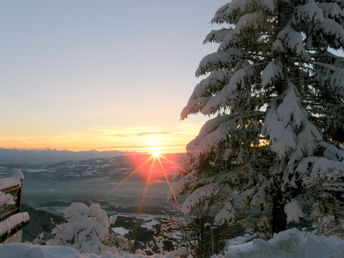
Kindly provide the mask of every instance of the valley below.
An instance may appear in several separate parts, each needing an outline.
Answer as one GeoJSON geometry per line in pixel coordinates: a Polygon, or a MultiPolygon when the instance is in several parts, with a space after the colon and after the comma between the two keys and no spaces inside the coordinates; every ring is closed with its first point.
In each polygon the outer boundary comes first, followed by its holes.
{"type": "MultiPolygon", "coordinates": [[[[66,161],[46,164],[34,163],[15,163],[1,164],[0,170],[4,171],[10,168],[17,168],[21,169],[25,177],[22,189],[22,205],[32,214],[30,223],[46,232],[52,229],[54,225],[45,221],[42,217],[52,217],[60,223],[62,219],[64,209],[74,202],[93,203],[99,203],[102,209],[106,210],[109,217],[117,218],[112,226],[120,234],[132,232],[134,228],[137,235],[145,234],[149,231],[152,232],[154,226],[159,224],[159,220],[164,218],[166,214],[173,215],[177,214],[172,204],[168,200],[169,188],[165,176],[159,175],[164,172],[170,180],[177,172],[180,155],[174,154],[166,154],[166,160],[160,160],[162,166],[154,164],[148,155],[137,154],[139,155],[121,156],[84,160],[66,161]],[[147,178],[147,173],[154,176],[150,182],[147,178]]],[[[32,241],[34,236],[30,236],[25,240],[32,241]]]]}

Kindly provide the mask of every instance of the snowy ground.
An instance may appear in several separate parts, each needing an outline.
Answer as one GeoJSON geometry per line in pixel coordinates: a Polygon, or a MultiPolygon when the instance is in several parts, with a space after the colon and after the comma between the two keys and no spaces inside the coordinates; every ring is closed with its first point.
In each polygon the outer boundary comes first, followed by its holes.
{"type": "MultiPolygon", "coordinates": [[[[227,254],[213,257],[224,258],[311,258],[344,258],[344,240],[334,236],[329,237],[321,236],[317,236],[311,233],[302,232],[295,229],[291,229],[277,234],[271,240],[267,241],[258,239],[247,243],[227,246],[226,251],[227,254]]],[[[105,253],[101,255],[87,254],[81,254],[74,249],[68,247],[56,246],[45,246],[21,244],[5,244],[0,246],[0,256],[8,258],[20,258],[24,257],[31,258],[104,258],[145,257],[139,255],[120,253],[115,254],[105,253]]],[[[152,257],[177,257],[172,252],[171,254],[162,256],[157,255],[152,257]]],[[[249,236],[244,236],[241,240],[237,239],[236,242],[231,242],[232,244],[247,240],[249,236]]]]}
{"type": "Polygon", "coordinates": [[[123,227],[115,227],[111,228],[112,231],[118,234],[123,236],[129,233],[129,230],[123,227]]]}
{"type": "Polygon", "coordinates": [[[317,236],[311,233],[299,231],[295,229],[291,229],[274,235],[272,239],[266,241],[259,239],[243,244],[233,245],[226,246],[226,255],[220,256],[218,257],[235,258],[245,258],[243,257],[252,258],[291,258],[289,257],[298,258],[344,258],[344,240],[334,236],[329,237],[321,236],[317,236]]]}
{"type": "MultiPolygon", "coordinates": [[[[109,220],[115,221],[119,217],[125,218],[136,219],[141,221],[141,222],[137,224],[142,228],[146,228],[145,229],[150,231],[154,231],[154,227],[162,223],[161,222],[160,220],[166,218],[166,216],[164,215],[143,214],[126,213],[120,213],[117,215],[112,215],[109,220]]],[[[112,230],[113,231],[121,235],[124,235],[128,233],[133,228],[124,226],[119,223],[122,226],[113,227],[112,230]]]]}

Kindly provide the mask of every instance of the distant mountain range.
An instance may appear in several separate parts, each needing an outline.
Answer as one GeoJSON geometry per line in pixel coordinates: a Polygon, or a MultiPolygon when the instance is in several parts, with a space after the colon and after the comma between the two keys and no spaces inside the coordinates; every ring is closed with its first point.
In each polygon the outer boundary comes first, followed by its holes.
{"type": "MultiPolygon", "coordinates": [[[[31,164],[28,166],[19,164],[17,167],[21,169],[25,176],[26,181],[31,180],[35,181],[46,180],[52,180],[56,181],[65,180],[75,180],[79,181],[83,179],[96,178],[111,178],[111,180],[120,180],[122,179],[135,169],[138,169],[135,177],[142,172],[146,173],[150,170],[155,171],[161,175],[161,170],[159,162],[147,162],[150,156],[147,154],[134,154],[125,156],[121,155],[109,158],[99,158],[83,160],[74,160],[64,161],[48,164],[31,164]]],[[[164,156],[169,160],[161,159],[160,164],[162,165],[164,170],[167,175],[174,174],[178,169],[178,165],[183,154],[165,154],[164,156]]]]}
{"type": "Polygon", "coordinates": [[[93,150],[89,151],[78,151],[56,150],[30,150],[12,149],[8,149],[0,148],[0,163],[7,163],[5,164],[13,163],[18,164],[33,163],[46,164],[59,162],[73,160],[73,161],[82,160],[102,158],[108,158],[128,154],[127,152],[115,151],[97,151],[93,150]]]}

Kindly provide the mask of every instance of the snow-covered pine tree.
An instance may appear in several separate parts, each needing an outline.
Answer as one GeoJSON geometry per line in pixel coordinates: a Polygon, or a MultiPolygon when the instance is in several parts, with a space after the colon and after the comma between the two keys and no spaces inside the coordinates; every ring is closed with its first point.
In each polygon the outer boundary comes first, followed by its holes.
{"type": "Polygon", "coordinates": [[[211,22],[223,25],[222,29],[211,31],[206,37],[204,43],[212,42],[220,44],[217,51],[203,58],[196,72],[196,76],[206,76],[195,88],[186,106],[181,113],[181,118],[185,119],[191,114],[201,113],[212,117],[201,129],[198,136],[187,145],[188,156],[185,163],[187,172],[183,172],[174,187],[178,196],[187,196],[182,206],[183,213],[189,214],[201,209],[203,213],[213,217],[215,222],[236,221],[247,215],[259,216],[269,222],[271,232],[278,232],[285,229],[288,221],[297,221],[301,218],[321,219],[327,216],[343,225],[344,209],[344,152],[340,144],[344,139],[344,58],[337,53],[343,53],[344,39],[344,0],[233,0],[218,10],[211,22]]]}
{"type": "Polygon", "coordinates": [[[52,231],[56,238],[47,241],[47,245],[64,245],[72,247],[82,252],[95,253],[99,254],[108,248],[102,243],[107,239],[109,232],[109,220],[105,210],[101,209],[99,204],[93,203],[89,206],[85,205],[84,203],[74,202],[64,212],[65,223],[56,226],[52,231]]]}

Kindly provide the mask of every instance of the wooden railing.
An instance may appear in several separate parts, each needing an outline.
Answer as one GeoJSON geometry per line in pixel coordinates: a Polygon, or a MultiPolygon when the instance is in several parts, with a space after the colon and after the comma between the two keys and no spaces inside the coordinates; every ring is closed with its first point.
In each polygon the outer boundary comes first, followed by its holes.
{"type": "Polygon", "coordinates": [[[10,194],[12,195],[13,199],[15,202],[14,204],[6,205],[7,204],[0,206],[0,222],[15,214],[20,212],[21,192],[21,187],[20,185],[16,185],[5,189],[1,190],[3,193],[10,194]]]}
{"type": "Polygon", "coordinates": [[[0,180],[3,180],[2,183],[1,193],[7,194],[11,195],[13,199],[10,203],[14,204],[8,204],[4,200],[0,206],[0,243],[7,242],[21,242],[21,234],[20,230],[29,222],[29,216],[27,212],[22,213],[20,210],[22,185],[24,178],[22,174],[19,170],[10,172],[8,177],[1,177],[0,180]]]}

